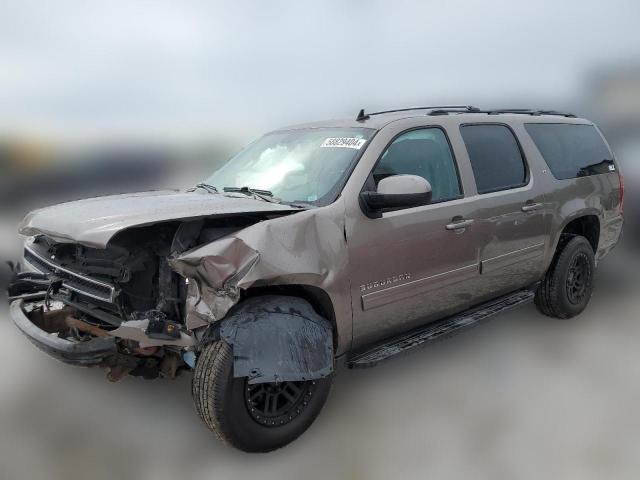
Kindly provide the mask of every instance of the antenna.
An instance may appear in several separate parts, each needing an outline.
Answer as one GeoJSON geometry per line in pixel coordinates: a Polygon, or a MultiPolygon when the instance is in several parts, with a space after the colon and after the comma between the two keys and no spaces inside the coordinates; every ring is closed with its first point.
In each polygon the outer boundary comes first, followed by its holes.
{"type": "Polygon", "coordinates": [[[367,114],[365,114],[365,112],[364,108],[360,110],[357,116],[356,121],[362,122],[370,118],[371,117],[367,114]]]}

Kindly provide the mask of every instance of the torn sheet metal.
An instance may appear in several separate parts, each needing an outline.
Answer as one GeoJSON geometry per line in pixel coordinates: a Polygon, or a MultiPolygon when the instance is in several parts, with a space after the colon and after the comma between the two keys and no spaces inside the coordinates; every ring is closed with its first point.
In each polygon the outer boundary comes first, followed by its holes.
{"type": "Polygon", "coordinates": [[[208,254],[206,260],[198,256],[188,258],[180,257],[179,262],[169,260],[170,265],[179,273],[190,280],[188,288],[186,303],[186,327],[192,329],[207,325],[211,322],[222,318],[230,308],[238,302],[239,298],[238,282],[250,271],[260,258],[259,253],[249,247],[240,239],[229,236],[208,245],[216,245],[217,252],[208,254]]]}
{"type": "MultiPolygon", "coordinates": [[[[186,306],[186,326],[191,330],[223,318],[231,307],[237,303],[240,297],[240,290],[255,286],[282,285],[301,285],[316,286],[327,292],[332,301],[337,318],[350,319],[349,286],[346,273],[347,251],[344,235],[344,216],[342,203],[336,202],[330,210],[308,210],[291,215],[257,223],[221,239],[193,249],[168,261],[173,269],[190,281],[186,306]]],[[[349,323],[343,331],[350,333],[352,327],[349,323]]]]}
{"type": "Polygon", "coordinates": [[[285,301],[279,296],[252,297],[246,301],[228,318],[220,324],[220,337],[233,346],[234,362],[233,371],[235,377],[248,377],[250,383],[255,383],[311,380],[325,377],[333,371],[333,344],[331,324],[317,314],[306,300],[295,297],[286,297],[285,301]]]}

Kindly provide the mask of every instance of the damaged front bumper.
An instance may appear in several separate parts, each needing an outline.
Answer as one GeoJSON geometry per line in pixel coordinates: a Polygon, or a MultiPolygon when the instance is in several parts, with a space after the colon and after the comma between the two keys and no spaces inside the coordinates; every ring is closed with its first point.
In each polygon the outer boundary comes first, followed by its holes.
{"type": "Polygon", "coordinates": [[[39,349],[50,356],[65,363],[78,366],[109,368],[108,380],[117,381],[128,374],[151,379],[160,376],[174,378],[181,368],[193,367],[192,357],[195,340],[191,332],[185,331],[175,322],[147,318],[122,322],[118,328],[108,330],[79,318],[78,311],[70,305],[64,305],[58,302],[55,308],[46,308],[42,299],[25,299],[37,294],[26,294],[10,303],[10,315],[17,328],[39,349]]]}
{"type": "Polygon", "coordinates": [[[12,302],[10,306],[10,314],[15,325],[36,347],[53,357],[65,363],[86,366],[94,366],[107,363],[107,359],[117,354],[116,337],[96,337],[86,341],[73,341],[61,338],[57,334],[66,327],[64,313],[57,315],[45,315],[40,311],[26,312],[24,302],[21,298],[12,302]]]}
{"type": "MultiPolygon", "coordinates": [[[[107,377],[110,381],[118,381],[127,375],[138,376],[151,379],[161,376],[173,379],[181,369],[194,366],[193,347],[196,339],[189,332],[181,331],[168,334],[165,330],[151,329],[153,319],[125,321],[115,330],[107,330],[78,318],[78,311],[68,305],[46,310],[40,301],[31,302],[21,298],[10,302],[10,314],[15,325],[36,347],[53,358],[71,365],[90,367],[100,367],[109,369],[107,377]]],[[[164,327],[176,326],[174,322],[165,322],[164,327]]]]}

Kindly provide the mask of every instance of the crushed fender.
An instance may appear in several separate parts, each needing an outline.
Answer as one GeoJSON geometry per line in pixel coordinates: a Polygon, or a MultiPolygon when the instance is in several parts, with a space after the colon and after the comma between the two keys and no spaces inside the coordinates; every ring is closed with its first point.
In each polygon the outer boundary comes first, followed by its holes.
{"type": "Polygon", "coordinates": [[[317,215],[312,209],[291,215],[257,223],[213,242],[194,248],[169,260],[170,266],[189,281],[186,303],[186,327],[192,330],[222,319],[239,300],[241,290],[254,286],[281,285],[285,284],[317,286],[328,292],[335,291],[349,291],[344,275],[339,275],[347,263],[343,218],[335,219],[317,215]]]}

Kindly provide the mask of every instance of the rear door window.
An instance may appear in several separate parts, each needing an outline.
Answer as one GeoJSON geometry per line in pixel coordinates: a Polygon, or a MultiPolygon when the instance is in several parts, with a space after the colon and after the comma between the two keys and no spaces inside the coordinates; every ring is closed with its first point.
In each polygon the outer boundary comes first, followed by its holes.
{"type": "Polygon", "coordinates": [[[514,135],[509,128],[503,125],[487,124],[471,124],[461,126],[461,132],[470,160],[476,182],[477,189],[479,194],[514,188],[525,185],[527,180],[527,171],[521,151],[514,135]]]}
{"type": "Polygon", "coordinates": [[[556,179],[567,179],[610,172],[616,170],[613,161],[613,155],[594,126],[590,125],[570,124],[556,124],[528,123],[525,127],[556,179]]]}

